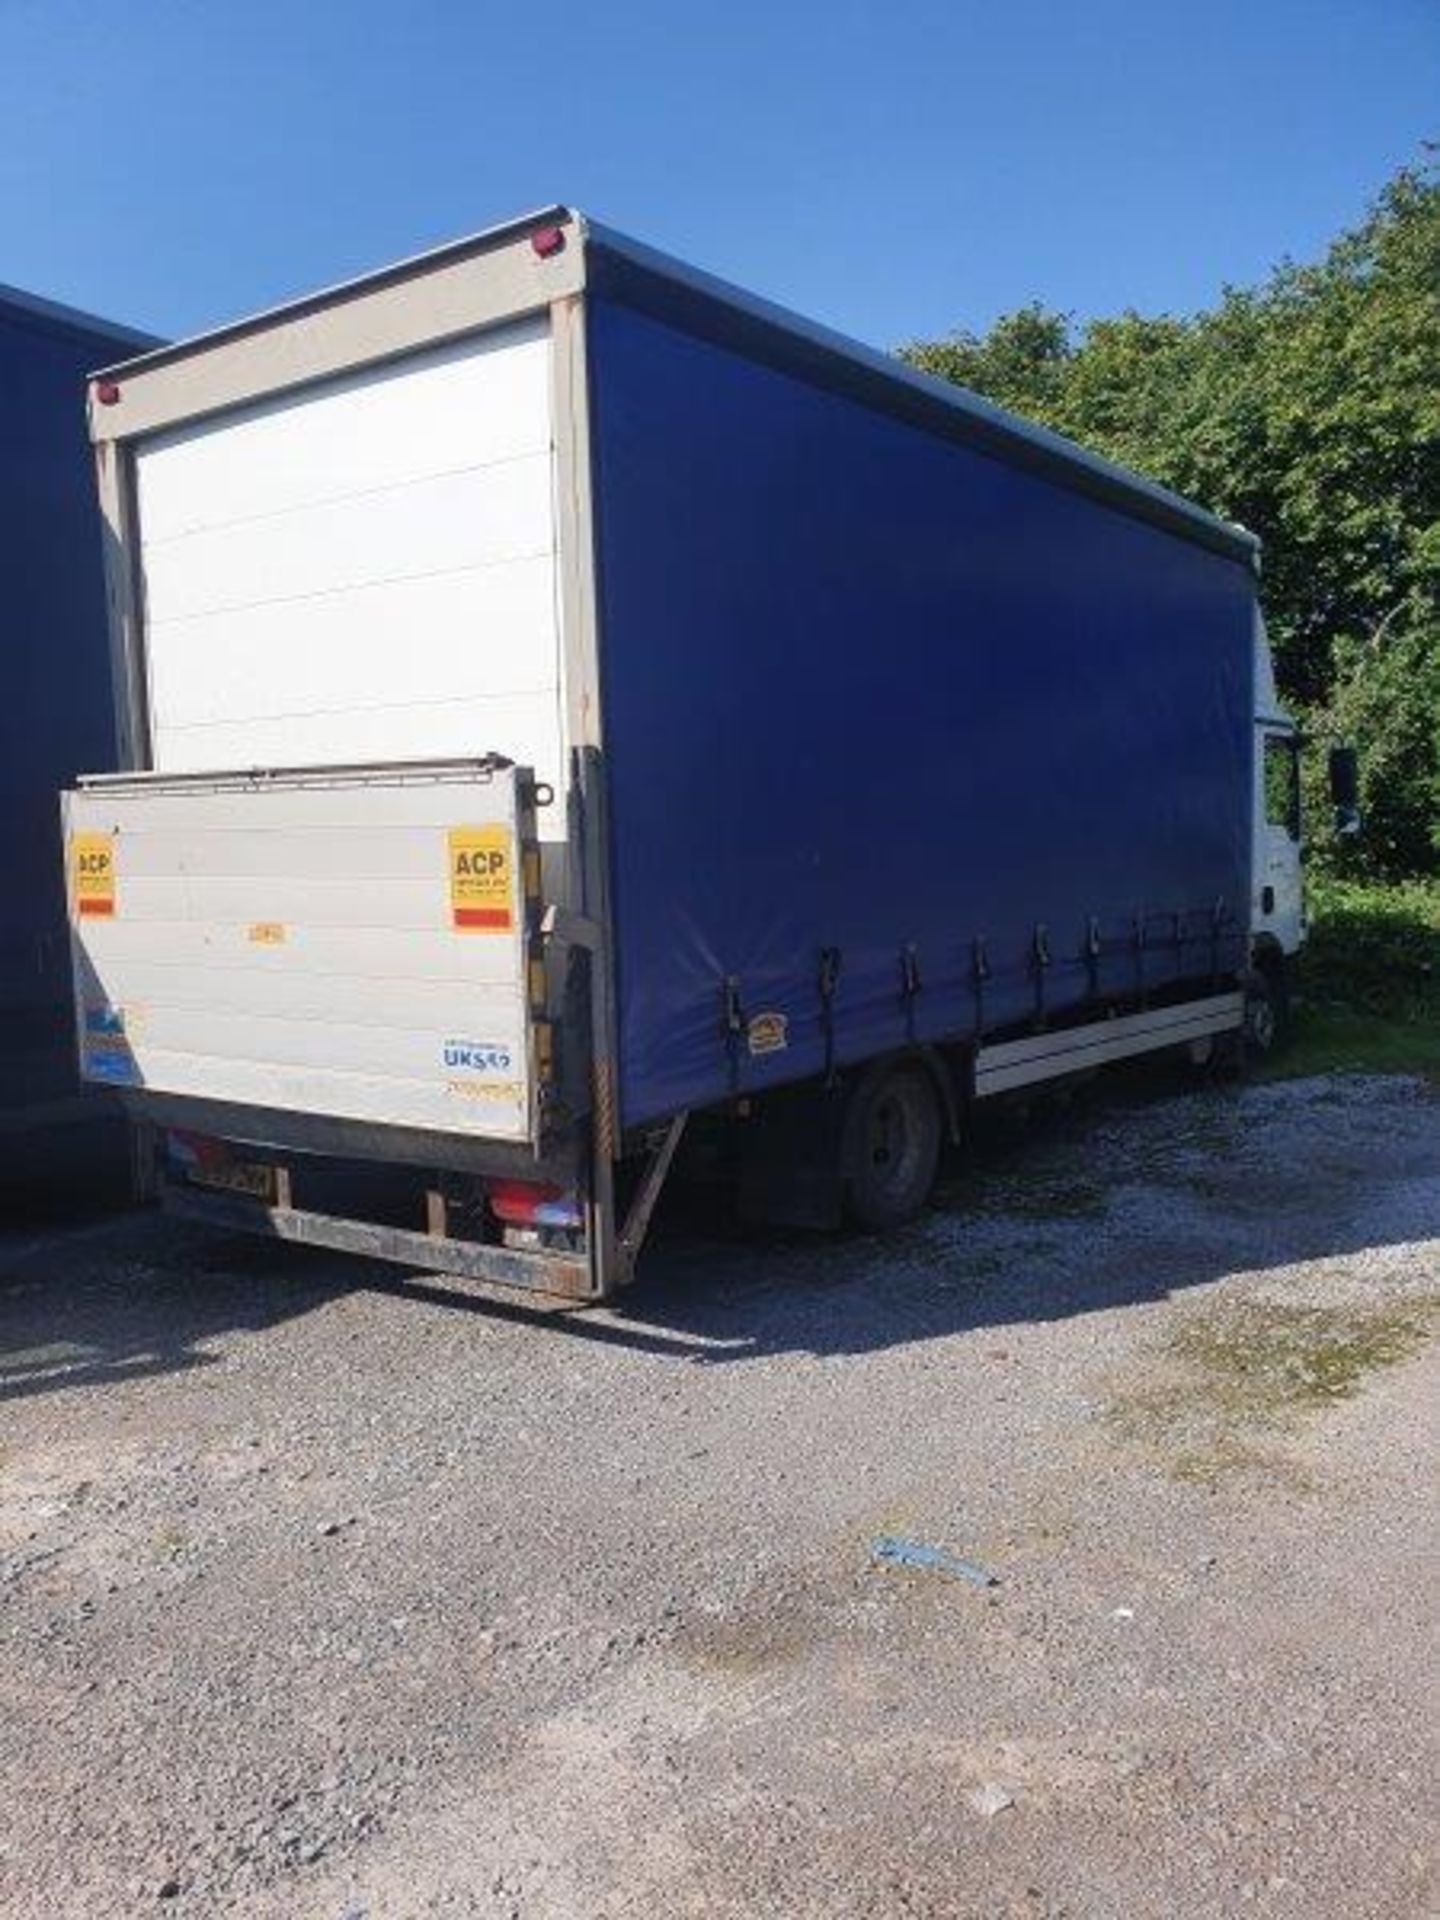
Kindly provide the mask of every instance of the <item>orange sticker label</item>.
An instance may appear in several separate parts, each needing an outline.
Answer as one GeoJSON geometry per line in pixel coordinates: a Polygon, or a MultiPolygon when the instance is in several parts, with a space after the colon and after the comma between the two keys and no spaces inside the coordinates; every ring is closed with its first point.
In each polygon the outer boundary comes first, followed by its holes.
{"type": "Polygon", "coordinates": [[[72,834],[70,842],[70,860],[73,895],[77,915],[81,917],[113,917],[116,907],[115,836],[107,831],[72,834]]]}
{"type": "Polygon", "coordinates": [[[514,856],[511,831],[503,825],[453,828],[448,834],[450,907],[453,928],[464,931],[499,932],[512,930],[515,924],[514,894],[515,890],[514,856]]]}

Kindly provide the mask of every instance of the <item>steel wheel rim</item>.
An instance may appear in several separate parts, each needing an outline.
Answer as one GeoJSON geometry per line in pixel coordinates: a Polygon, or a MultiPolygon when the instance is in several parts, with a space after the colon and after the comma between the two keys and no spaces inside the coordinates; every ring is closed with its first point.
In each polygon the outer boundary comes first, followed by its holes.
{"type": "Polygon", "coordinates": [[[867,1161],[876,1185],[887,1197],[905,1194],[916,1175],[920,1162],[920,1133],[912,1109],[912,1099],[907,1088],[890,1088],[876,1103],[868,1126],[867,1161]]]}
{"type": "Polygon", "coordinates": [[[1252,1041],[1262,1051],[1268,1051],[1274,1041],[1276,1026],[1274,1009],[1268,996],[1257,995],[1251,1000],[1250,1017],[1250,1026],[1252,1041]]]}

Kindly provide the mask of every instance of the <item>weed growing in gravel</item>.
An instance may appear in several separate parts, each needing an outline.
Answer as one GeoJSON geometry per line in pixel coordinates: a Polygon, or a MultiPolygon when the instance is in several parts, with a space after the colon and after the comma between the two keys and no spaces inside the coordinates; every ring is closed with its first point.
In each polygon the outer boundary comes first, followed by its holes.
{"type": "Polygon", "coordinates": [[[1171,1350],[1228,1387],[1232,1398],[1259,1416],[1352,1395],[1370,1369],[1404,1360],[1423,1341],[1434,1306],[1401,1305],[1385,1310],[1282,1306],[1268,1303],[1248,1303],[1189,1318],[1174,1336],[1171,1350]]]}
{"type": "Polygon", "coordinates": [[[1269,1483],[1280,1482],[1293,1493],[1304,1494],[1314,1491],[1315,1479],[1293,1458],[1273,1447],[1265,1447],[1232,1433],[1218,1433],[1205,1445],[1178,1453],[1169,1466],[1169,1478],[1183,1484],[1213,1489],[1223,1477],[1238,1474],[1262,1475],[1269,1483]]]}
{"type": "Polygon", "coordinates": [[[1397,1363],[1415,1352],[1431,1331],[1440,1297],[1391,1304],[1383,1308],[1294,1306],[1265,1302],[1227,1304],[1187,1316],[1169,1339],[1165,1353],[1168,1378],[1118,1395],[1107,1410],[1109,1424],[1127,1440],[1155,1445],[1167,1459],[1167,1471],[1179,1480],[1210,1485],[1224,1473],[1245,1469],[1289,1473],[1293,1465],[1259,1443],[1263,1433],[1288,1427],[1304,1412],[1334,1400],[1353,1396],[1372,1369],[1397,1363]]]}

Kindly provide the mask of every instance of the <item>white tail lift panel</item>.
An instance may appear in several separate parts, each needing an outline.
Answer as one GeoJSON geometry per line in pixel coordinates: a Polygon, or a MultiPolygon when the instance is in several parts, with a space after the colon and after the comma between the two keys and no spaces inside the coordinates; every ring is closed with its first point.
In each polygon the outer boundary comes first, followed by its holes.
{"type": "Polygon", "coordinates": [[[102,780],[66,796],[67,861],[82,1073],[94,1083],[514,1142],[533,1139],[537,1104],[526,986],[528,787],[516,770],[470,766],[207,778],[146,775],[102,780]]]}

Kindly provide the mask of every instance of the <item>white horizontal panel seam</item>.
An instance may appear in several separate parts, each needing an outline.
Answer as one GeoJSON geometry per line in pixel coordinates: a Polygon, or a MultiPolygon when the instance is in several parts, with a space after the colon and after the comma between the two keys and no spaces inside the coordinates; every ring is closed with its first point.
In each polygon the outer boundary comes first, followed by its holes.
{"type": "MultiPolygon", "coordinates": [[[[191,1062],[210,1069],[217,1065],[250,1067],[267,1076],[279,1071],[299,1075],[312,1074],[330,1079],[363,1083],[378,1082],[412,1088],[426,1094],[441,1095],[444,1089],[417,1076],[383,1072],[372,1068],[349,1068],[300,1062],[274,1063],[246,1054],[221,1054],[197,1053],[189,1049],[155,1046],[148,1049],[142,1043],[137,1050],[137,1058],[143,1061],[147,1055],[156,1060],[165,1059],[191,1062]]],[[[496,1100],[496,1107],[509,1104],[503,1100],[496,1100]]]]}
{"type": "MultiPolygon", "coordinates": [[[[273,977],[287,986],[299,982],[362,986],[402,984],[407,991],[462,989],[466,993],[482,997],[502,993],[513,997],[516,992],[513,969],[487,977],[475,973],[443,973],[427,968],[420,979],[407,979],[394,972],[352,971],[323,966],[311,967],[289,964],[282,969],[277,967],[273,977]]],[[[248,981],[258,978],[256,968],[195,958],[187,963],[167,963],[126,956],[127,977],[172,973],[189,978],[199,970],[206,981],[233,976],[248,981]]],[[[206,1011],[212,1003],[207,1001],[189,1002],[182,996],[172,998],[169,986],[160,985],[160,999],[154,992],[137,996],[143,1004],[206,1011]]],[[[457,934],[453,937],[474,943],[485,936],[457,934]]],[[[513,952],[504,956],[513,963],[513,952]]]]}
{"type": "MultiPolygon", "coordinates": [[[[486,939],[498,947],[512,937],[499,932],[477,932],[451,928],[437,922],[406,922],[397,920],[385,923],[365,922],[314,922],[309,925],[324,933],[342,931],[358,934],[370,932],[405,934],[447,933],[456,941],[478,942],[486,939]]],[[[132,916],[128,924],[153,931],[169,927],[187,928],[202,925],[223,929],[243,929],[256,923],[254,916],[228,921],[207,913],[203,917],[181,920],[132,916]]],[[[457,984],[483,986],[490,983],[477,977],[451,976],[457,984]]],[[[134,955],[117,953],[112,956],[114,963],[133,963],[134,955]]],[[[105,949],[92,941],[91,950],[102,960],[105,956],[105,949]]],[[[396,975],[376,976],[395,980],[396,975]]]]}
{"type": "Polygon", "coordinates": [[[553,558],[555,549],[553,541],[548,546],[531,551],[449,567],[386,575],[302,593],[238,602],[218,607],[201,609],[181,615],[153,617],[149,623],[152,630],[178,630],[199,622],[257,610],[364,594],[386,586],[405,585],[429,579],[458,577],[504,567],[528,565],[553,558]]]}
{"type": "Polygon", "coordinates": [[[548,682],[532,688],[517,688],[500,691],[466,691],[429,700],[403,702],[385,701],[372,705],[356,701],[340,707],[310,708],[289,708],[270,713],[234,713],[213,720],[193,721],[162,720],[157,731],[167,734],[201,731],[208,729],[287,719],[327,718],[360,713],[382,714],[432,708],[447,708],[489,701],[556,697],[556,689],[548,682]]]}
{"type": "Polygon", "coordinates": [[[282,507],[199,524],[174,533],[146,537],[146,550],[160,551],[197,538],[210,537],[224,531],[321,512],[357,501],[380,498],[443,480],[551,459],[554,441],[548,439],[543,443],[523,451],[461,466],[435,469],[372,487],[298,501],[282,507]]]}
{"type": "MultiPolygon", "coordinates": [[[[371,1068],[357,1069],[300,1062],[276,1063],[257,1058],[249,1054],[201,1054],[185,1048],[157,1047],[150,1050],[153,1058],[192,1062],[210,1069],[218,1065],[252,1068],[269,1077],[278,1070],[298,1075],[312,1074],[328,1080],[358,1083],[379,1083],[410,1088],[428,1095],[443,1097],[444,1089],[417,1076],[379,1071],[371,1068]]],[[[495,1104],[502,1107],[508,1103],[500,1098],[495,1104]]]]}
{"type": "MultiPolygon", "coordinates": [[[[364,1033],[369,1036],[388,1035],[404,1040],[425,1040],[464,1031],[453,1020],[436,1024],[412,1022],[398,1026],[387,1020],[364,1020],[352,1016],[341,1020],[325,1020],[309,1014],[293,1015],[267,1009],[222,1010],[201,1003],[193,1006],[177,1002],[159,1002],[148,1009],[150,1019],[160,1020],[168,1013],[184,1016],[199,1014],[235,1025],[300,1028],[312,1033],[317,1027],[327,1034],[364,1033]]],[[[511,1025],[523,1029],[523,1009],[513,982],[509,1013],[511,1025]]],[[[141,1033],[126,1035],[141,1059],[147,1051],[146,1036],[141,1033]]],[[[370,1075],[372,1067],[331,1066],[322,1070],[370,1075]]],[[[157,1051],[167,1050],[157,1043],[157,1051]]]]}

